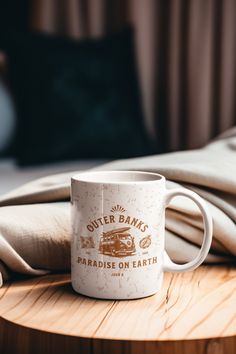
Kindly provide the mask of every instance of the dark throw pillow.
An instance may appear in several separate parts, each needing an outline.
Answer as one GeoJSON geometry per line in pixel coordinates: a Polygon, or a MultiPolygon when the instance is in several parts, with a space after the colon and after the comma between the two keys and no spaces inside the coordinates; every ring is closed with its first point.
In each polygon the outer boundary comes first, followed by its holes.
{"type": "Polygon", "coordinates": [[[16,33],[7,34],[0,40],[0,44],[6,52],[8,57],[8,69],[18,115],[18,126],[15,143],[16,156],[20,164],[28,164],[41,163],[65,159],[86,158],[116,158],[138,156],[150,153],[149,143],[144,127],[134,58],[133,29],[127,28],[121,32],[101,39],[76,40],[39,33],[20,34],[16,33]]]}

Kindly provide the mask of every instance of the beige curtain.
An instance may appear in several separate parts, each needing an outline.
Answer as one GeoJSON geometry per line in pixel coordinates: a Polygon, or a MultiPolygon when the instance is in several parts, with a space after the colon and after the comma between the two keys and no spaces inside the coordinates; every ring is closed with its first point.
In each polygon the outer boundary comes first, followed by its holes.
{"type": "Polygon", "coordinates": [[[122,28],[125,24],[130,23],[135,27],[136,35],[137,58],[146,124],[151,135],[160,140],[167,150],[171,150],[200,147],[217,134],[235,124],[236,120],[236,107],[234,98],[236,89],[235,82],[236,74],[235,70],[236,62],[235,44],[236,40],[236,0],[31,0],[30,25],[32,29],[67,35],[76,38],[99,36],[122,28]]]}

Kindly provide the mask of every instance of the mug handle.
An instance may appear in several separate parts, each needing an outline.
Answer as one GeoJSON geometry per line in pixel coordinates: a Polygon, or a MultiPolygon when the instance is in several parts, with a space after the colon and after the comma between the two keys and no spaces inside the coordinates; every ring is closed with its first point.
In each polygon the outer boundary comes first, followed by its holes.
{"type": "Polygon", "coordinates": [[[180,272],[191,271],[195,269],[203,262],[207,255],[211,246],[213,229],[212,218],[205,202],[199,195],[194,192],[190,191],[191,190],[176,188],[178,189],[168,190],[165,198],[165,207],[167,207],[172,199],[177,196],[184,196],[189,198],[196,203],[200,210],[202,214],[203,218],[204,229],[204,233],[202,245],[198,254],[196,258],[189,262],[184,264],[176,264],[171,260],[166,252],[164,252],[164,271],[173,272],[180,272]]]}

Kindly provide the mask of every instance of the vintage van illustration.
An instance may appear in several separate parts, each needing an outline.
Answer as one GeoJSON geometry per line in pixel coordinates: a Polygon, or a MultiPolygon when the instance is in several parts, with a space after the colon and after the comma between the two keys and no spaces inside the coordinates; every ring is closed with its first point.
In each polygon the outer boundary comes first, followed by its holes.
{"type": "Polygon", "coordinates": [[[124,257],[134,255],[136,251],[135,247],[134,238],[129,232],[130,228],[131,227],[126,227],[122,228],[114,229],[112,230],[107,232],[103,232],[103,234],[101,237],[99,247],[99,252],[105,255],[108,255],[114,257],[124,257]]]}

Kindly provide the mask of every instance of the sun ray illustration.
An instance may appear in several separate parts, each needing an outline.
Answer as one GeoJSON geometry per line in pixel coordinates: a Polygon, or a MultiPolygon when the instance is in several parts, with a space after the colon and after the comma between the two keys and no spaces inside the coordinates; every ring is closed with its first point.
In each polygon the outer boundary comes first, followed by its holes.
{"type": "Polygon", "coordinates": [[[122,213],[126,211],[122,206],[117,204],[117,205],[112,207],[110,211],[114,213],[117,212],[121,212],[122,213]]]}

